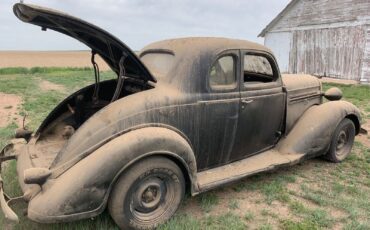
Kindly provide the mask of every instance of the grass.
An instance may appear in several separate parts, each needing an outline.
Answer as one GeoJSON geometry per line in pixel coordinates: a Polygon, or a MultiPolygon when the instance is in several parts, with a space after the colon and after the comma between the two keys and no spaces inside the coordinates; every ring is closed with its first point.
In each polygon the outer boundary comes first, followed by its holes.
{"type": "Polygon", "coordinates": [[[236,199],[232,199],[230,200],[228,205],[231,210],[234,210],[239,208],[239,204],[237,200],[236,199]]]}
{"type": "Polygon", "coordinates": [[[73,67],[34,67],[30,68],[20,67],[10,67],[8,68],[0,68],[0,75],[8,75],[23,74],[21,75],[27,74],[31,75],[36,74],[41,74],[60,73],[64,73],[68,71],[68,72],[75,71],[81,72],[82,71],[92,71],[92,68],[86,67],[81,68],[73,67]]]}
{"type": "Polygon", "coordinates": [[[212,208],[219,203],[219,200],[216,194],[211,192],[210,193],[206,193],[202,194],[197,197],[199,204],[201,207],[203,211],[207,212],[211,211],[212,208]]]}
{"type": "MultiPolygon", "coordinates": [[[[188,198],[174,218],[158,229],[226,229],[280,229],[295,230],[318,229],[370,229],[370,150],[360,142],[356,142],[352,153],[347,160],[340,164],[334,164],[318,159],[310,160],[299,165],[271,172],[263,173],[251,177],[232,185],[213,191],[202,194],[194,198],[188,198]]],[[[30,129],[36,129],[40,123],[54,106],[66,96],[82,86],[94,83],[93,70],[89,68],[7,68],[0,70],[0,92],[15,94],[22,97],[23,103],[19,110],[21,114],[27,114],[28,125],[30,129]],[[66,90],[62,92],[54,91],[42,91],[39,87],[39,83],[44,80],[64,86],[66,90]]],[[[96,218],[65,224],[54,224],[46,225],[34,223],[21,216],[21,223],[14,225],[9,225],[0,213],[0,226],[6,228],[36,230],[51,229],[118,229],[106,211],[96,218]]],[[[333,87],[338,87],[344,92],[344,99],[353,103],[360,108],[365,118],[370,119],[370,86],[350,86],[334,84],[324,84],[324,90],[333,87]]],[[[16,177],[16,161],[11,161],[3,171],[2,175],[5,181],[5,191],[13,196],[21,194],[16,177]]],[[[12,137],[17,126],[13,123],[0,129],[0,149],[4,146],[12,137]]],[[[101,78],[106,80],[115,76],[113,72],[103,72],[101,78]]],[[[16,210],[19,215],[26,206],[15,206],[16,210]]]]}
{"type": "Polygon", "coordinates": [[[268,181],[263,181],[260,179],[267,176],[265,175],[272,175],[270,171],[266,173],[259,174],[252,177],[248,179],[253,181],[252,185],[249,181],[245,183],[241,182],[234,186],[232,190],[239,192],[245,190],[255,191],[257,190],[264,194],[265,202],[270,205],[273,201],[280,201],[285,202],[289,201],[289,196],[288,191],[285,186],[289,183],[293,183],[296,179],[294,175],[279,175],[273,176],[273,179],[268,181]]]}
{"type": "Polygon", "coordinates": [[[283,229],[287,229],[291,230],[296,229],[317,229],[328,228],[332,227],[333,223],[333,221],[329,216],[325,210],[317,209],[315,210],[308,210],[300,221],[284,220],[281,221],[281,226],[283,229]]]}
{"type": "Polygon", "coordinates": [[[332,87],[337,87],[341,89],[343,93],[344,97],[344,99],[349,101],[358,107],[362,109],[362,114],[364,118],[370,119],[370,105],[369,101],[370,95],[370,87],[366,85],[344,85],[332,83],[325,83],[327,84],[323,84],[323,89],[324,91],[332,87]]]}
{"type": "MultiPolygon", "coordinates": [[[[48,113],[63,99],[69,94],[84,86],[94,83],[93,70],[89,68],[46,68],[36,67],[27,70],[31,73],[25,75],[22,71],[23,68],[10,68],[0,69],[0,92],[19,95],[23,100],[23,106],[20,112],[22,114],[27,114],[27,118],[31,118],[29,125],[30,129],[35,130],[48,113]],[[59,92],[55,91],[49,92],[42,91],[38,86],[41,80],[46,80],[56,84],[62,85],[66,88],[66,92],[59,92]],[[10,71],[12,74],[2,74],[10,71]]],[[[104,80],[109,79],[114,77],[114,73],[109,71],[101,73],[101,79],[104,80]]]]}
{"type": "Polygon", "coordinates": [[[254,218],[254,214],[253,213],[249,211],[250,212],[245,213],[244,215],[244,219],[248,222],[252,221],[254,218]]]}
{"type": "Polygon", "coordinates": [[[0,128],[0,147],[1,149],[6,145],[9,140],[10,139],[14,136],[14,132],[17,127],[18,126],[14,123],[12,123],[7,126],[3,128],[0,128]]]}
{"type": "Polygon", "coordinates": [[[242,230],[246,229],[246,225],[240,218],[240,217],[230,212],[226,212],[228,213],[218,216],[209,216],[199,220],[187,214],[178,215],[173,218],[165,224],[158,228],[161,230],[176,230],[185,229],[196,230],[205,229],[226,230],[230,229],[237,230],[242,230]]]}

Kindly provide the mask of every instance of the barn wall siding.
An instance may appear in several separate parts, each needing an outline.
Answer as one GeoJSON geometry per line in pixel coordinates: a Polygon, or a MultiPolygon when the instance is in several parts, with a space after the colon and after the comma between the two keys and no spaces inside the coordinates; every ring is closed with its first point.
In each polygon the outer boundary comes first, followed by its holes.
{"type": "Polygon", "coordinates": [[[367,26],[366,31],[366,44],[364,52],[363,64],[362,69],[362,73],[360,81],[364,83],[370,83],[370,26],[367,26]]]}
{"type": "Polygon", "coordinates": [[[364,22],[369,20],[370,4],[370,0],[302,0],[297,3],[271,28],[269,32],[283,30],[281,31],[302,27],[313,27],[325,24],[332,24],[344,22],[355,23],[353,24],[364,22]]]}
{"type": "Polygon", "coordinates": [[[367,33],[364,26],[356,26],[354,27],[348,27],[324,29],[298,30],[293,32],[292,45],[290,52],[289,72],[294,73],[307,73],[321,76],[325,76],[343,79],[360,80],[362,74],[367,76],[368,72],[364,73],[362,69],[363,65],[364,54],[366,43],[366,39],[367,33]]]}

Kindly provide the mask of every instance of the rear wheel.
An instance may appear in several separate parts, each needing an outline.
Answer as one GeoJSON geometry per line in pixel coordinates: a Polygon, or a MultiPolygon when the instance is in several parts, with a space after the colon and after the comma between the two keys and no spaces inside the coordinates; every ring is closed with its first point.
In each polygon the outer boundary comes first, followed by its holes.
{"type": "Polygon", "coordinates": [[[185,181],[181,169],[172,161],[163,157],[151,157],[138,162],[121,175],[113,189],[111,194],[108,206],[110,213],[117,225],[122,229],[152,229],[165,222],[172,217],[178,208],[181,202],[185,192],[185,181]]]}
{"type": "Polygon", "coordinates": [[[332,138],[329,151],[326,155],[326,158],[330,161],[337,163],[342,161],[348,156],[351,151],[354,142],[355,134],[355,127],[353,122],[349,119],[345,118],[341,122],[337,127],[332,138]]]}

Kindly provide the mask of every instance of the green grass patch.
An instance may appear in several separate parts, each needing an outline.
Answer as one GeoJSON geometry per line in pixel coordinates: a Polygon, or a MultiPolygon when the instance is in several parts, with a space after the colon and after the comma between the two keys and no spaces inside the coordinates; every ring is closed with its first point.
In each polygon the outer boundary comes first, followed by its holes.
{"type": "Polygon", "coordinates": [[[22,195],[22,192],[19,186],[17,177],[16,168],[16,162],[17,161],[13,160],[7,163],[5,170],[2,171],[2,177],[5,182],[4,185],[4,191],[8,194],[9,194],[13,197],[22,195]]]}
{"type": "Polygon", "coordinates": [[[7,126],[3,128],[0,128],[0,150],[4,147],[11,138],[14,137],[15,129],[19,128],[18,127],[15,123],[12,123],[7,126]]]}
{"type": "Polygon", "coordinates": [[[363,113],[364,117],[370,119],[370,105],[369,101],[370,95],[370,86],[366,85],[347,85],[331,83],[323,83],[323,90],[325,91],[330,88],[333,87],[337,87],[341,89],[343,93],[343,99],[349,101],[358,107],[362,108],[362,110],[368,113],[367,115],[363,113]]]}
{"type": "MultiPolygon", "coordinates": [[[[317,181],[307,181],[301,184],[299,195],[323,208],[333,208],[344,212],[348,216],[342,220],[345,224],[350,225],[360,220],[368,220],[369,223],[368,213],[370,213],[370,189],[368,183],[370,163],[367,160],[370,154],[367,147],[356,141],[352,152],[348,158],[343,162],[339,164],[324,164],[322,168],[331,166],[331,169],[327,175],[324,175],[322,179],[317,181]],[[311,186],[312,182],[316,184],[316,186],[311,186]]],[[[308,216],[312,216],[309,220],[313,223],[326,221],[313,221],[316,219],[327,219],[326,223],[330,226],[330,218],[325,214],[319,211],[313,214],[309,209],[305,208],[302,204],[291,202],[290,205],[290,209],[299,216],[307,217],[308,216]]]]}
{"type": "Polygon", "coordinates": [[[203,211],[207,212],[211,211],[211,210],[215,205],[219,204],[219,200],[218,196],[214,193],[213,192],[210,192],[202,194],[197,197],[198,202],[203,211]]]}
{"type": "Polygon", "coordinates": [[[301,187],[301,189],[303,193],[303,198],[304,198],[316,204],[321,206],[325,206],[328,205],[327,199],[325,199],[325,192],[321,190],[317,190],[311,189],[308,185],[304,184],[302,184],[301,187]]]}
{"type": "MultiPolygon", "coordinates": [[[[94,74],[92,69],[88,68],[32,68],[29,75],[25,76],[20,75],[16,72],[17,68],[15,68],[13,75],[2,75],[0,78],[0,92],[19,95],[23,98],[23,106],[20,112],[22,114],[28,114],[27,119],[31,119],[29,125],[30,129],[35,130],[51,110],[69,94],[83,87],[94,83],[94,74]],[[64,86],[67,92],[47,91],[42,91],[39,87],[40,80],[45,80],[64,86]]],[[[101,81],[115,78],[115,73],[111,71],[101,72],[101,81]]]]}
{"type": "Polygon", "coordinates": [[[186,214],[176,216],[166,223],[158,228],[160,230],[183,230],[187,229],[194,230],[206,229],[225,230],[231,229],[236,230],[242,230],[246,229],[246,226],[240,217],[230,212],[219,216],[211,216],[205,217],[199,220],[198,220],[191,216],[186,214]]]}
{"type": "Polygon", "coordinates": [[[271,224],[263,224],[257,228],[259,229],[257,230],[272,230],[273,228],[271,224]]]}
{"type": "Polygon", "coordinates": [[[38,74],[43,73],[41,74],[59,73],[75,71],[93,71],[93,69],[89,67],[81,67],[83,68],[75,67],[34,67],[30,68],[20,67],[9,67],[5,68],[0,68],[0,75],[9,75],[22,74],[26,74],[30,75],[33,74],[38,74]]]}
{"type": "Polygon", "coordinates": [[[254,218],[254,214],[251,212],[246,212],[244,215],[244,219],[249,222],[250,220],[251,222],[254,218]]]}
{"type": "Polygon", "coordinates": [[[318,229],[318,226],[311,222],[306,220],[302,221],[296,221],[288,220],[285,220],[281,221],[281,229],[288,230],[309,230],[318,229]]]}
{"type": "MultiPolygon", "coordinates": [[[[94,73],[95,72],[91,69],[87,69],[89,70],[78,70],[72,71],[56,72],[48,74],[43,74],[39,75],[42,79],[47,80],[53,83],[57,84],[62,85],[66,88],[69,93],[73,92],[84,86],[92,84],[95,82],[94,73]]],[[[105,72],[100,72],[100,81],[102,81],[116,78],[116,74],[112,71],[103,71],[105,72]]]]}
{"type": "Polygon", "coordinates": [[[228,229],[239,230],[245,230],[246,226],[240,217],[230,212],[220,216],[210,216],[205,219],[205,223],[202,225],[205,227],[200,229],[213,229],[224,230],[228,229]]]}
{"type": "Polygon", "coordinates": [[[357,221],[353,221],[345,225],[343,229],[346,230],[369,230],[370,228],[370,220],[367,220],[369,221],[365,224],[366,223],[360,223],[357,221]]]}
{"type": "Polygon", "coordinates": [[[289,201],[289,195],[286,186],[289,183],[293,183],[297,180],[295,175],[289,175],[283,171],[278,175],[273,172],[264,173],[258,174],[247,179],[233,186],[232,189],[237,192],[248,190],[253,191],[260,191],[263,193],[268,204],[272,204],[272,201],[277,200],[283,202],[289,201]],[[269,180],[264,180],[265,178],[269,178],[269,180]]]}
{"type": "Polygon", "coordinates": [[[231,199],[229,202],[228,207],[232,210],[238,209],[239,208],[239,204],[237,200],[235,199],[231,199]]]}
{"type": "Polygon", "coordinates": [[[328,228],[332,226],[334,221],[333,220],[327,213],[325,210],[321,209],[317,209],[311,210],[306,208],[301,204],[294,203],[291,207],[293,211],[297,211],[297,213],[302,219],[302,221],[282,220],[281,221],[281,225],[283,229],[294,230],[319,229],[324,228],[328,228]]]}
{"type": "Polygon", "coordinates": [[[289,204],[290,209],[294,212],[292,213],[301,214],[305,214],[309,212],[307,208],[301,203],[296,201],[291,201],[289,204]]]}
{"type": "Polygon", "coordinates": [[[289,196],[286,188],[284,180],[278,178],[270,182],[266,182],[261,186],[261,190],[264,195],[265,195],[267,203],[271,205],[272,201],[277,200],[284,202],[290,201],[289,200],[289,196]]]}

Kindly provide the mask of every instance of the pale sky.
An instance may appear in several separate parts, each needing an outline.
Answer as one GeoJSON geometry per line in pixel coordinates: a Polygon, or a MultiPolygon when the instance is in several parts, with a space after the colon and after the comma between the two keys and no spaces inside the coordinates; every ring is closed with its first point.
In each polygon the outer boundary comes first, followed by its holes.
{"type": "MultiPolygon", "coordinates": [[[[27,0],[23,2],[53,8],[81,18],[98,26],[113,34],[134,50],[139,50],[147,44],[156,41],[170,38],[196,36],[212,36],[244,39],[263,43],[263,39],[257,37],[263,28],[288,4],[290,0],[181,0],[170,0],[27,0]]],[[[18,1],[6,0],[0,0],[0,50],[87,50],[86,46],[71,38],[50,30],[43,32],[39,27],[19,21],[13,14],[12,5],[18,1]]]]}

